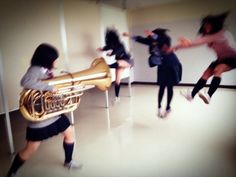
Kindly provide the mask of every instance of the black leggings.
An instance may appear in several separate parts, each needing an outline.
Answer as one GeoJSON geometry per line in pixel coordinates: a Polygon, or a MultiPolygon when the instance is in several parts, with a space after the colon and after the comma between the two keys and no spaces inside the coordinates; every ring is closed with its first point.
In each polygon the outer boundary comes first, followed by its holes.
{"type": "Polygon", "coordinates": [[[158,108],[161,108],[161,103],[163,98],[165,87],[167,87],[167,101],[166,110],[169,110],[170,109],[170,105],[173,95],[173,85],[163,85],[161,84],[159,88],[158,99],[158,108]]]}

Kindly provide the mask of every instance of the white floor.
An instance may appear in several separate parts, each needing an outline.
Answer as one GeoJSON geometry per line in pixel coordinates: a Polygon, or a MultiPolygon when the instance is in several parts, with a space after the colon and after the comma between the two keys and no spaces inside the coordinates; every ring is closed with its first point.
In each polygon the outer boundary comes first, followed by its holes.
{"type": "MultiPolygon", "coordinates": [[[[156,114],[158,86],[150,85],[132,85],[132,97],[128,97],[128,90],[127,86],[122,86],[121,91],[121,102],[115,105],[111,105],[109,109],[104,108],[105,102],[105,98],[103,93],[95,89],[85,92],[81,99],[81,105],[74,113],[75,118],[76,142],[76,147],[74,153],[74,159],[81,161],[84,164],[82,170],[70,171],[63,168],[62,164],[64,156],[62,146],[62,137],[58,136],[43,142],[40,148],[32,157],[19,171],[19,175],[23,177],[137,177],[235,177],[236,173],[235,169],[236,163],[235,153],[236,143],[236,89],[218,89],[209,105],[204,104],[197,96],[193,102],[186,101],[179,93],[180,90],[185,90],[189,87],[176,87],[174,91],[174,97],[172,103],[172,111],[168,118],[164,119],[157,118],[156,114]]],[[[14,143],[16,151],[20,150],[24,145],[25,129],[25,123],[23,119],[12,121],[14,139],[14,143]]],[[[0,143],[2,144],[0,150],[0,175],[4,176],[10,164],[12,156],[7,153],[8,149],[5,137],[1,135],[0,143]]],[[[111,88],[109,94],[111,100],[114,95],[113,88],[111,88]]],[[[163,109],[166,102],[166,94],[163,100],[163,109]]]]}

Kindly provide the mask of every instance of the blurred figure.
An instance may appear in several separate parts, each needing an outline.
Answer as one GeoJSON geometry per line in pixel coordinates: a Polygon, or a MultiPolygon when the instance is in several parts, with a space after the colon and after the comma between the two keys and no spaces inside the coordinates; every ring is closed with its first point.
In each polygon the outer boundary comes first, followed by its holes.
{"type": "Polygon", "coordinates": [[[118,34],[117,30],[114,28],[108,28],[106,29],[105,40],[105,46],[96,50],[101,51],[111,51],[106,55],[111,56],[115,55],[116,62],[108,66],[111,68],[115,68],[116,69],[115,88],[115,98],[114,102],[116,103],[116,102],[120,101],[119,92],[120,94],[120,84],[123,71],[127,68],[129,68],[133,66],[133,60],[132,60],[130,55],[125,49],[124,45],[121,41],[118,34]]]}
{"type": "Polygon", "coordinates": [[[217,59],[210,64],[196,84],[191,92],[190,91],[182,92],[182,94],[188,101],[192,101],[195,96],[206,84],[208,79],[213,76],[210,86],[207,93],[199,93],[199,97],[207,104],[211,103],[210,102],[211,98],[219,86],[221,81],[222,74],[236,68],[236,44],[231,34],[225,29],[224,24],[225,20],[229,13],[230,12],[226,12],[218,15],[209,15],[203,18],[201,24],[199,31],[200,37],[192,41],[185,38],[181,38],[179,44],[170,49],[173,50],[178,50],[184,48],[188,48],[205,44],[216,53],[217,59]]]}
{"type": "Polygon", "coordinates": [[[127,33],[123,33],[123,36],[129,36],[135,41],[145,45],[149,46],[149,54],[150,52],[149,62],[148,62],[150,67],[158,66],[157,75],[157,84],[159,84],[158,101],[158,103],[157,116],[163,118],[168,116],[171,111],[171,103],[173,96],[173,89],[174,85],[176,85],[181,81],[182,75],[182,66],[179,60],[176,55],[172,52],[170,52],[171,40],[171,38],[166,34],[167,30],[167,29],[158,28],[152,31],[147,30],[145,31],[146,35],[146,37],[139,36],[133,35],[135,36],[131,36],[127,33]],[[164,93],[165,88],[167,88],[167,103],[164,113],[162,110],[162,101],[164,93]]]}

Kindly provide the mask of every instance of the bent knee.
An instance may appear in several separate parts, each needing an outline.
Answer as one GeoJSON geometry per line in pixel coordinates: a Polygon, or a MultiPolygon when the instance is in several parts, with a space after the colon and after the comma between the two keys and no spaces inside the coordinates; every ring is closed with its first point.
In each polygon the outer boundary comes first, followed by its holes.
{"type": "Polygon", "coordinates": [[[205,80],[208,80],[213,74],[212,70],[209,70],[209,69],[205,71],[204,72],[201,78],[205,80]]]}
{"type": "Polygon", "coordinates": [[[118,60],[117,62],[119,67],[123,68],[127,68],[131,66],[130,65],[127,61],[123,60],[118,60]]]}
{"type": "Polygon", "coordinates": [[[72,126],[68,127],[63,133],[65,142],[66,141],[67,142],[73,142],[74,140],[74,128],[72,126]]]}
{"type": "Polygon", "coordinates": [[[26,160],[35,152],[36,152],[40,144],[40,142],[28,142],[24,149],[19,152],[19,153],[22,158],[22,159],[26,160]]]}
{"type": "Polygon", "coordinates": [[[221,75],[223,72],[224,71],[220,68],[215,68],[213,72],[213,75],[216,76],[221,76],[221,75]]]}
{"type": "Polygon", "coordinates": [[[205,80],[207,80],[213,75],[209,73],[208,73],[204,73],[201,78],[205,80]]]}

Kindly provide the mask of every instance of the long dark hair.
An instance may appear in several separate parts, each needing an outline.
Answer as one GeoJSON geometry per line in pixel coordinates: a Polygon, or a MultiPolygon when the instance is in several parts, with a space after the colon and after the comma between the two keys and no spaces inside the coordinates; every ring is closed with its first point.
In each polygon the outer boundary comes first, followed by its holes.
{"type": "Polygon", "coordinates": [[[51,69],[53,68],[53,62],[57,59],[59,55],[57,49],[51,45],[46,43],[41,43],[36,49],[32,57],[31,62],[31,66],[41,66],[46,68],[50,70],[51,69]]]}
{"type": "Polygon", "coordinates": [[[105,45],[110,47],[113,48],[117,48],[115,47],[121,44],[121,43],[117,30],[111,28],[107,28],[106,30],[105,39],[105,45]]]}
{"type": "Polygon", "coordinates": [[[151,32],[156,33],[154,34],[158,35],[157,41],[158,43],[158,47],[161,49],[165,43],[169,48],[171,45],[171,39],[169,35],[167,35],[167,31],[169,31],[169,29],[161,28],[157,28],[151,32]]]}
{"type": "Polygon", "coordinates": [[[204,29],[204,25],[207,24],[207,23],[212,25],[212,29],[209,34],[213,34],[218,32],[223,29],[225,20],[228,15],[229,15],[229,11],[226,11],[226,12],[216,15],[209,15],[203,18],[201,22],[201,26],[198,32],[199,34],[206,35],[206,33],[204,29]]]}

